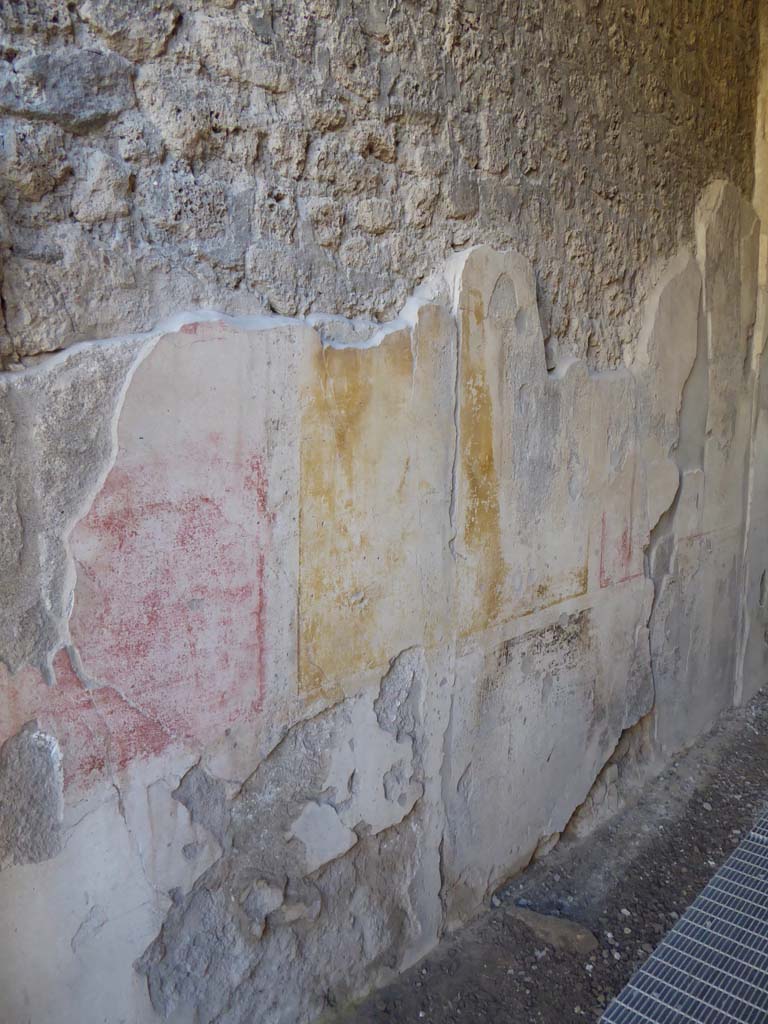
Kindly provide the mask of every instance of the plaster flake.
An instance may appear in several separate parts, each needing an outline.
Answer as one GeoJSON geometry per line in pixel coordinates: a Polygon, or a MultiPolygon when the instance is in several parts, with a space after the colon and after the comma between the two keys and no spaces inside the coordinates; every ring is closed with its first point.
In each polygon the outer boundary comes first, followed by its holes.
{"type": "Polygon", "coordinates": [[[124,343],[74,348],[41,368],[34,367],[16,375],[6,375],[1,382],[4,427],[2,501],[16,521],[15,537],[0,547],[4,582],[4,599],[0,613],[0,658],[12,672],[29,663],[51,677],[53,656],[68,640],[67,623],[75,574],[69,543],[70,533],[102,485],[115,454],[115,423],[133,371],[147,350],[148,341],[128,338],[124,343]]]}
{"type": "Polygon", "coordinates": [[[357,842],[356,834],[342,824],[336,811],[329,805],[310,802],[305,805],[298,817],[291,825],[291,834],[304,845],[307,872],[312,873],[318,868],[344,854],[357,842]]]}

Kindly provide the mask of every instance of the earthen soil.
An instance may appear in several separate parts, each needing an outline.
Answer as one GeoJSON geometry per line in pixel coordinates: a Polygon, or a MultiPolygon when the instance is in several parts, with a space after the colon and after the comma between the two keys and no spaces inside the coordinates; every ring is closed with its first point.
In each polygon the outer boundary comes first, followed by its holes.
{"type": "Polygon", "coordinates": [[[639,800],[585,840],[562,840],[551,854],[514,879],[493,898],[492,905],[470,925],[441,942],[435,951],[392,984],[334,1019],[349,1024],[489,1024],[560,1024],[595,1021],[736,845],[768,799],[768,691],[762,691],[747,707],[725,713],[712,732],[645,786],[639,800]],[[591,954],[571,952],[567,940],[551,945],[552,930],[533,929],[515,916],[515,906],[580,924],[596,935],[598,946],[591,954]]]}

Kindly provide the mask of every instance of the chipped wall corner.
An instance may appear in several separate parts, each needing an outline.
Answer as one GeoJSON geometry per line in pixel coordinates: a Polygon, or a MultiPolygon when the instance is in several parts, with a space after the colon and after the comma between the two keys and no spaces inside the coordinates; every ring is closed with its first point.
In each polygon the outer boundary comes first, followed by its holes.
{"type": "Polygon", "coordinates": [[[155,1024],[312,1024],[408,967],[477,909],[493,888],[567,835],[582,836],[610,817],[647,776],[765,682],[768,668],[767,61],[758,62],[758,7],[748,2],[719,24],[716,52],[757,106],[721,90],[708,57],[715,4],[702,5],[698,50],[671,30],[670,4],[629,25],[616,3],[604,5],[612,33],[582,4],[541,35],[529,0],[509,28],[510,54],[527,55],[528,34],[555,57],[573,105],[553,101],[556,77],[533,77],[535,97],[525,98],[491,42],[505,13],[480,13],[463,27],[455,5],[427,5],[409,75],[377,52],[385,35],[401,57],[412,43],[398,5],[264,5],[264,16],[194,3],[28,4],[0,16],[14,44],[0,59],[0,110],[9,140],[2,152],[3,358],[0,393],[0,934],[0,1019],[155,1024]],[[623,144],[595,116],[580,64],[593,55],[598,108],[623,93],[628,112],[670,102],[681,126],[721,118],[682,153],[660,144],[647,117],[630,117],[623,144]],[[655,52],[662,25],[675,74],[702,77],[702,93],[666,91],[628,56],[655,52]],[[435,80],[435,37],[467,101],[460,111],[450,88],[418,100],[415,79],[435,80]],[[472,69],[479,53],[484,70],[506,67],[487,94],[472,69]],[[336,84],[319,92],[306,75],[316,65],[336,84]],[[382,72],[371,94],[361,54],[382,72]],[[626,48],[607,59],[604,39],[626,48]]]}

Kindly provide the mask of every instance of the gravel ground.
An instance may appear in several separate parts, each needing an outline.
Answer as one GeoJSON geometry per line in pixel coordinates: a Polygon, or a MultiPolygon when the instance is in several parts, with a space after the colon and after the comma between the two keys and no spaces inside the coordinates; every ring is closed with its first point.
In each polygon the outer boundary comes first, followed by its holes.
{"type": "Polygon", "coordinates": [[[558,1024],[598,1020],[605,1006],[621,988],[740,840],[768,799],[768,690],[760,694],[745,708],[725,713],[713,732],[645,786],[641,799],[583,842],[563,840],[551,854],[513,880],[493,898],[493,905],[465,928],[444,940],[431,955],[359,1006],[336,1018],[342,1024],[558,1024]],[[556,916],[555,936],[535,914],[556,916]],[[527,908],[533,928],[518,917],[517,907],[527,908]]]}

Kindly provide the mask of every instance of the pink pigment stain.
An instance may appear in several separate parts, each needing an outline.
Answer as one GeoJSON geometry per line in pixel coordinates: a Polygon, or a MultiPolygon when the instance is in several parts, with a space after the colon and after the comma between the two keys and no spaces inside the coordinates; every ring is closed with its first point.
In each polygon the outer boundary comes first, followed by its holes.
{"type": "Polygon", "coordinates": [[[124,768],[133,760],[160,754],[171,741],[160,725],[129,704],[111,687],[87,690],[72,671],[67,654],[60,650],[54,661],[57,684],[49,688],[37,671],[29,670],[3,680],[3,700],[0,712],[0,742],[15,734],[26,722],[37,719],[42,728],[56,735],[63,753],[64,783],[67,790],[82,790],[124,768]]]}
{"type": "MultiPolygon", "coordinates": [[[[266,604],[264,580],[265,556],[263,547],[269,536],[266,483],[258,455],[243,461],[216,464],[216,492],[178,491],[179,465],[154,462],[126,471],[115,466],[85,519],[77,526],[71,542],[79,573],[71,632],[89,678],[99,684],[90,697],[108,728],[110,756],[97,756],[121,769],[134,758],[157,754],[174,741],[199,747],[219,736],[228,726],[254,718],[263,704],[265,676],[266,604]]],[[[58,660],[59,685],[70,683],[71,671],[58,660]]],[[[74,756],[82,771],[88,769],[81,756],[74,756]]],[[[81,715],[85,708],[81,700],[73,710],[81,715]]]]}
{"type": "Polygon", "coordinates": [[[263,458],[263,406],[249,402],[232,415],[244,372],[250,372],[255,349],[239,364],[236,357],[246,351],[242,337],[226,338],[221,325],[190,324],[182,328],[183,344],[168,336],[137,371],[138,387],[128,395],[120,424],[120,447],[115,464],[87,515],[76,526],[69,540],[78,576],[70,632],[91,688],[76,676],[64,651],[54,661],[56,684],[48,688],[37,671],[28,668],[3,680],[0,720],[0,743],[34,717],[57,735],[63,751],[66,785],[80,791],[137,761],[156,756],[174,744],[198,751],[233,725],[257,719],[265,693],[267,625],[266,569],[270,558],[273,519],[263,458]],[[210,373],[211,345],[232,344],[235,358],[210,373]]]}
{"type": "Polygon", "coordinates": [[[601,540],[599,570],[599,584],[601,589],[631,581],[643,576],[642,570],[632,572],[633,547],[631,522],[622,532],[618,540],[611,542],[608,537],[607,515],[603,511],[601,523],[601,540]],[[610,561],[610,571],[607,565],[610,561]]]}

